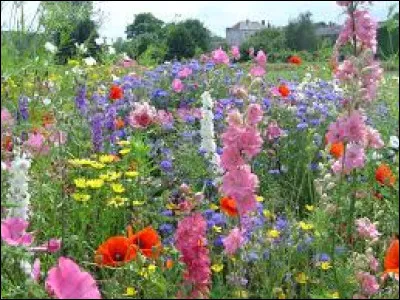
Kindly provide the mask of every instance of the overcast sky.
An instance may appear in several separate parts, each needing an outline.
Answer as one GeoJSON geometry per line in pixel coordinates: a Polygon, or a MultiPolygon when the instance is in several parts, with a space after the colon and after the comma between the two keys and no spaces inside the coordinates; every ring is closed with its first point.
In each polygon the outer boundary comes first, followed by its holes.
{"type": "MultiPolygon", "coordinates": [[[[310,11],[313,15],[313,21],[323,21],[327,22],[331,21],[339,23],[344,21],[341,12],[341,8],[336,5],[335,1],[226,1],[126,1],[98,1],[95,7],[103,12],[102,24],[99,35],[112,38],[125,37],[124,32],[127,24],[130,24],[134,20],[134,15],[143,12],[151,12],[158,18],[166,22],[183,20],[187,18],[195,18],[199,19],[215,34],[225,38],[225,28],[233,25],[239,21],[248,19],[254,21],[259,21],[264,20],[278,26],[287,24],[289,19],[296,18],[300,12],[310,11]]],[[[371,14],[380,21],[385,19],[389,6],[398,1],[375,1],[371,8],[371,14]]],[[[25,10],[29,20],[33,17],[40,1],[26,1],[26,6],[25,10]]],[[[2,22],[8,22],[10,24],[9,18],[11,5],[2,10],[2,22]]],[[[2,1],[11,3],[13,1],[2,1]]]]}

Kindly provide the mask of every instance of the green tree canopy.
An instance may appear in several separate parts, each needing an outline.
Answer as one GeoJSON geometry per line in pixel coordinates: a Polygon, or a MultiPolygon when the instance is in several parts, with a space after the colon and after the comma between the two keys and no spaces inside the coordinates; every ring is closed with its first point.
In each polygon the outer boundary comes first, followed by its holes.
{"type": "Polygon", "coordinates": [[[288,25],[285,30],[286,40],[286,45],[289,49],[299,51],[305,50],[308,51],[315,51],[317,48],[318,39],[315,30],[315,25],[312,21],[312,15],[310,12],[306,12],[299,15],[299,17],[295,20],[290,21],[288,25]]]}
{"type": "Polygon", "coordinates": [[[133,23],[127,26],[126,32],[127,36],[128,39],[132,39],[141,35],[146,34],[158,34],[162,28],[164,24],[164,22],[155,17],[152,13],[141,13],[136,15],[133,23]]]}
{"type": "Polygon", "coordinates": [[[166,44],[168,49],[166,55],[166,59],[177,59],[193,57],[196,51],[196,45],[191,35],[189,30],[185,27],[183,23],[179,23],[170,29],[167,39],[166,44]]]}

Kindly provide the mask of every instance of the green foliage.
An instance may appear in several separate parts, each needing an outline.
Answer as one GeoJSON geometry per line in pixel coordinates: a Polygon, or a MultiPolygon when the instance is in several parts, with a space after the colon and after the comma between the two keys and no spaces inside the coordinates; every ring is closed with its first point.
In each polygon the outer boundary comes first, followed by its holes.
{"type": "Polygon", "coordinates": [[[138,62],[142,65],[150,67],[151,66],[155,66],[158,64],[162,63],[164,57],[165,57],[167,50],[167,48],[165,44],[156,45],[154,44],[150,44],[146,51],[142,53],[139,57],[138,62]]]}
{"type": "Polygon", "coordinates": [[[175,26],[168,35],[166,43],[168,50],[166,54],[166,59],[177,59],[193,57],[195,53],[196,49],[196,45],[191,35],[189,29],[188,31],[182,23],[175,25],[175,26]]]}
{"type": "Polygon", "coordinates": [[[387,20],[382,27],[378,29],[377,35],[378,43],[378,53],[381,57],[386,58],[393,56],[398,56],[399,50],[399,13],[394,11],[395,6],[391,6],[388,13],[387,20]]]}
{"type": "Polygon", "coordinates": [[[285,30],[286,34],[286,45],[289,49],[301,51],[302,50],[312,51],[316,50],[317,46],[317,37],[315,31],[315,26],[311,19],[312,15],[310,12],[306,12],[299,15],[299,17],[295,20],[290,21],[288,25],[285,30]]]}
{"type": "Polygon", "coordinates": [[[144,34],[158,34],[162,28],[164,24],[164,22],[158,19],[151,13],[141,13],[136,15],[133,23],[127,26],[126,32],[127,36],[128,39],[132,39],[144,34]]]}
{"type": "Polygon", "coordinates": [[[199,48],[205,52],[210,50],[211,38],[211,34],[210,32],[199,20],[195,19],[188,19],[179,24],[181,26],[185,27],[186,29],[189,33],[195,45],[199,48]]]}

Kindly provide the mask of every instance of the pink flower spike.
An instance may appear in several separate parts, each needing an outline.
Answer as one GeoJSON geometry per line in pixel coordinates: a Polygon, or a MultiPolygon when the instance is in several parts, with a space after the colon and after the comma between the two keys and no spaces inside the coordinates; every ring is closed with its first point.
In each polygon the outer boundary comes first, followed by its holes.
{"type": "Polygon", "coordinates": [[[33,237],[31,233],[27,233],[26,230],[29,226],[29,223],[21,218],[16,218],[15,217],[6,219],[1,222],[1,239],[7,244],[11,246],[27,246],[31,245],[33,241],[33,237]]]}
{"type": "Polygon", "coordinates": [[[254,76],[255,77],[261,77],[265,75],[266,73],[265,69],[264,68],[264,67],[257,65],[258,66],[253,66],[250,70],[250,75],[254,76]]]}
{"type": "Polygon", "coordinates": [[[6,108],[2,108],[1,111],[1,126],[12,126],[14,123],[14,119],[11,114],[6,108]]]}
{"type": "Polygon", "coordinates": [[[231,51],[232,56],[235,60],[239,60],[240,58],[240,51],[238,46],[232,46],[231,51]]]}
{"type": "Polygon", "coordinates": [[[49,270],[45,285],[47,290],[51,296],[54,296],[59,299],[101,299],[101,295],[94,279],[88,272],[82,271],[76,263],[70,259],[65,257],[60,257],[57,265],[53,267],[49,270]]]}
{"type": "Polygon", "coordinates": [[[181,78],[186,78],[192,74],[192,69],[188,68],[189,67],[184,67],[183,69],[178,72],[178,77],[181,78]]]}
{"type": "Polygon", "coordinates": [[[243,233],[239,228],[235,227],[236,228],[232,229],[228,236],[223,239],[223,243],[225,250],[225,252],[229,255],[234,255],[237,251],[239,249],[242,247],[245,241],[243,234],[243,233]]]}
{"type": "Polygon", "coordinates": [[[221,49],[223,48],[219,48],[219,49],[213,51],[212,54],[212,58],[215,64],[224,64],[228,65],[229,63],[229,57],[224,50],[221,49]]]}
{"type": "Polygon", "coordinates": [[[268,125],[266,132],[267,139],[270,141],[272,141],[282,136],[283,134],[283,130],[281,129],[276,121],[271,121],[268,125]]]}
{"type": "Polygon", "coordinates": [[[259,50],[255,59],[257,64],[261,67],[265,67],[267,61],[267,57],[265,53],[261,50],[259,50]]]}
{"type": "Polygon", "coordinates": [[[180,79],[174,79],[172,83],[172,88],[174,92],[179,93],[183,91],[184,87],[184,85],[180,79]]]}
{"type": "Polygon", "coordinates": [[[40,275],[41,266],[40,259],[38,258],[36,258],[33,265],[31,275],[31,279],[36,282],[39,282],[41,274],[40,275]]]}
{"type": "Polygon", "coordinates": [[[250,104],[247,109],[247,123],[250,125],[256,125],[260,122],[262,121],[263,115],[263,111],[260,105],[258,104],[252,103],[254,104],[250,104]]]}
{"type": "Polygon", "coordinates": [[[49,147],[46,143],[46,139],[45,138],[41,133],[37,132],[38,133],[31,133],[28,135],[28,139],[26,142],[27,147],[36,154],[41,154],[46,155],[49,151],[49,147]]]}

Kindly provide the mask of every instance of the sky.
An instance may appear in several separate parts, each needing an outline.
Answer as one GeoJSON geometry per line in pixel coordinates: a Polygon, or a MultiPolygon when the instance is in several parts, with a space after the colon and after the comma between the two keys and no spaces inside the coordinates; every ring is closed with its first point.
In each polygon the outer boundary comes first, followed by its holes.
{"type": "MultiPolygon", "coordinates": [[[[101,17],[102,24],[99,32],[101,36],[114,39],[121,37],[125,38],[125,30],[127,25],[132,23],[135,14],[146,12],[151,12],[158,18],[166,22],[177,21],[183,20],[187,18],[196,18],[202,21],[211,32],[221,37],[225,37],[225,31],[226,27],[231,27],[239,21],[248,19],[252,21],[259,21],[264,20],[271,23],[271,25],[278,26],[286,25],[290,19],[296,18],[301,12],[310,11],[315,22],[320,21],[342,23],[344,18],[341,8],[336,5],[335,1],[125,1],[96,1],[95,8],[102,12],[101,17]]],[[[375,1],[370,9],[371,13],[378,21],[385,20],[390,5],[399,1],[375,1]]],[[[25,10],[28,22],[33,18],[37,9],[39,1],[26,1],[26,5],[25,10]]],[[[2,11],[2,27],[4,24],[3,19],[10,24],[9,18],[11,5],[7,5],[2,11]]],[[[1,1],[4,2],[13,2],[11,1],[1,1]]]]}

